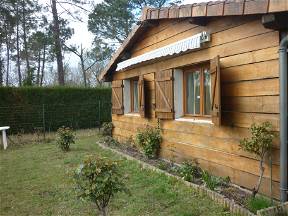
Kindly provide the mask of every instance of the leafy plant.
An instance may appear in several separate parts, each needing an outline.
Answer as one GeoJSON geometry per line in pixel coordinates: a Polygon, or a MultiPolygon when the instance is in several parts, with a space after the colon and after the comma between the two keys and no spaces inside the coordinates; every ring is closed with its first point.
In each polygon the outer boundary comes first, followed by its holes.
{"type": "Polygon", "coordinates": [[[158,152],[159,152],[161,140],[162,140],[160,132],[160,130],[156,128],[147,126],[146,128],[137,132],[136,137],[136,142],[142,149],[145,155],[149,158],[153,158],[157,157],[158,152]]]}
{"type": "Polygon", "coordinates": [[[249,197],[246,201],[245,206],[252,212],[256,214],[257,212],[257,210],[259,210],[270,207],[271,205],[271,204],[270,200],[267,199],[261,196],[257,197],[249,197]]]}
{"type": "Polygon", "coordinates": [[[200,169],[197,163],[190,161],[187,161],[183,162],[181,167],[180,167],[178,171],[180,175],[183,179],[187,181],[192,182],[195,178],[200,176],[200,169]]]}
{"type": "Polygon", "coordinates": [[[91,201],[95,203],[102,216],[106,216],[108,213],[108,205],[111,199],[116,193],[121,192],[128,192],[124,182],[122,176],[119,171],[119,167],[118,162],[105,158],[88,156],[75,172],[74,177],[78,192],[80,198],[86,199],[91,201]]]}
{"type": "Polygon", "coordinates": [[[160,161],[157,165],[158,168],[162,170],[168,170],[170,167],[168,163],[163,161],[160,161]]]}
{"type": "Polygon", "coordinates": [[[102,134],[105,136],[112,136],[113,123],[111,122],[104,122],[102,125],[102,134]]]}
{"type": "Polygon", "coordinates": [[[75,135],[72,129],[71,128],[62,126],[57,131],[57,143],[61,150],[64,151],[69,151],[70,149],[70,145],[75,143],[75,135]]]}
{"type": "Polygon", "coordinates": [[[264,172],[264,161],[266,154],[270,153],[271,152],[273,139],[275,137],[275,133],[272,130],[272,124],[269,122],[265,122],[263,123],[258,125],[254,124],[252,124],[250,129],[249,129],[251,133],[251,138],[244,138],[244,139],[240,141],[240,148],[243,150],[253,154],[259,159],[259,178],[257,183],[253,190],[252,196],[255,197],[255,196],[258,192],[261,184],[264,172]]]}
{"type": "Polygon", "coordinates": [[[229,184],[230,183],[230,179],[229,176],[228,176],[224,178],[211,175],[209,172],[203,170],[202,173],[202,177],[201,177],[206,187],[210,189],[210,190],[214,190],[218,187],[221,186],[225,186],[229,184]]]}
{"type": "Polygon", "coordinates": [[[112,147],[119,146],[120,143],[115,139],[113,137],[109,136],[105,136],[104,138],[103,136],[102,143],[103,141],[105,145],[112,147]]]}

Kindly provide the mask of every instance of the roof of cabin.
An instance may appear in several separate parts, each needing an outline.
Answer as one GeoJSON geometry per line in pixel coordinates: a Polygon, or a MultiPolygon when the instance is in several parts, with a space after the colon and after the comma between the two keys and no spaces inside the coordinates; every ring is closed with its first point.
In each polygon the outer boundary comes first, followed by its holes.
{"type": "Polygon", "coordinates": [[[288,11],[288,0],[225,0],[223,1],[219,1],[200,3],[190,4],[177,6],[158,8],[149,8],[147,7],[143,9],[141,19],[139,23],[132,30],[128,36],[123,43],[114,54],[105,69],[101,73],[99,78],[101,80],[106,77],[106,75],[116,70],[117,65],[122,59],[125,54],[125,51],[130,49],[142,33],[146,31],[149,27],[149,23],[155,21],[163,19],[197,18],[201,18],[230,16],[240,16],[258,14],[264,14],[288,11]]]}

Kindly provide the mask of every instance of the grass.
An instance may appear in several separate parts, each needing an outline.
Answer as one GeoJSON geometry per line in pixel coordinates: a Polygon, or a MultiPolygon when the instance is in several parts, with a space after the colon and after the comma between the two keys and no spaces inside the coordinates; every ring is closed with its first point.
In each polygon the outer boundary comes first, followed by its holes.
{"type": "Polygon", "coordinates": [[[245,204],[246,204],[245,206],[252,212],[256,214],[257,212],[257,210],[259,210],[270,207],[271,205],[271,201],[266,198],[265,198],[261,196],[256,196],[255,198],[251,197],[247,199],[245,204]]]}
{"type": "MultiPolygon", "coordinates": [[[[77,199],[75,192],[72,175],[74,170],[87,154],[91,154],[104,156],[119,160],[121,158],[109,151],[101,149],[95,142],[99,137],[96,135],[80,138],[68,153],[63,153],[56,147],[55,143],[45,144],[29,144],[11,148],[5,151],[0,151],[0,216],[27,215],[92,215],[97,215],[96,208],[91,203],[77,199]]],[[[124,216],[151,215],[162,215],[193,216],[206,215],[204,216],[232,215],[229,211],[215,203],[205,196],[198,195],[193,189],[174,179],[158,173],[149,170],[143,169],[135,162],[128,161],[122,158],[122,171],[128,176],[127,183],[131,196],[121,193],[115,196],[110,206],[110,215],[124,216]]]]}

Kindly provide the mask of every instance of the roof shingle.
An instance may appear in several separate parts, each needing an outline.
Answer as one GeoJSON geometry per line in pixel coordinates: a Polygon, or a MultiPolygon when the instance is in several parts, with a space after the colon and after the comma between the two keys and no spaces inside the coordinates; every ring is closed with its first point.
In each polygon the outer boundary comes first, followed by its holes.
{"type": "Polygon", "coordinates": [[[274,12],[288,11],[288,0],[225,0],[223,1],[209,2],[194,4],[175,6],[163,8],[149,8],[144,11],[144,16],[142,17],[142,21],[146,20],[159,19],[179,18],[192,17],[218,16],[237,15],[260,14],[264,14],[274,12]]]}

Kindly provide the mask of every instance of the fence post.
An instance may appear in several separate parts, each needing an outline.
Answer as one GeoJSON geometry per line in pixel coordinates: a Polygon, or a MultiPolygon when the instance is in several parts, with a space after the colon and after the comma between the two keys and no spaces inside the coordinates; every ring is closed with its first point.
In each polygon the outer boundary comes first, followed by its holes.
{"type": "Polygon", "coordinates": [[[45,120],[45,104],[42,104],[42,116],[43,130],[44,142],[46,138],[45,120]]]}

